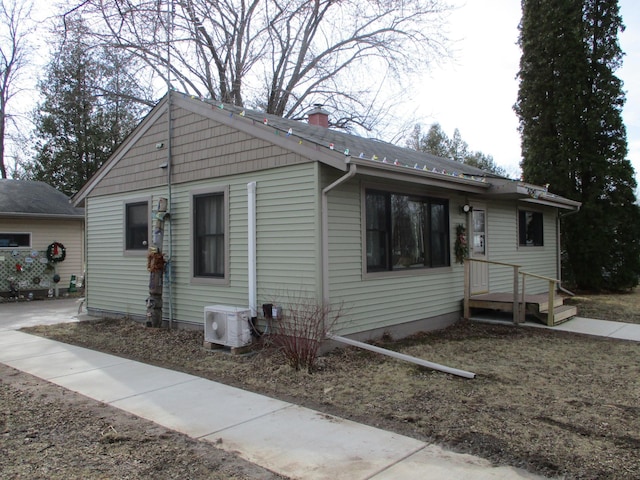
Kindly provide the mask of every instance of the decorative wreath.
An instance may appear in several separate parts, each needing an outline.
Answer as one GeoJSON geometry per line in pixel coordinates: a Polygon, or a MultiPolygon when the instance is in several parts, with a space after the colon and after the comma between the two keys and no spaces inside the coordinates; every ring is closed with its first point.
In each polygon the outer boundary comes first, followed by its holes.
{"type": "Polygon", "coordinates": [[[466,233],[466,228],[462,224],[458,224],[456,228],[456,239],[454,248],[456,260],[456,262],[461,264],[464,263],[464,259],[468,256],[469,252],[466,233]]]}
{"type": "Polygon", "coordinates": [[[64,261],[66,254],[66,249],[62,244],[58,242],[54,242],[48,246],[47,251],[47,258],[50,263],[56,263],[64,261]]]}

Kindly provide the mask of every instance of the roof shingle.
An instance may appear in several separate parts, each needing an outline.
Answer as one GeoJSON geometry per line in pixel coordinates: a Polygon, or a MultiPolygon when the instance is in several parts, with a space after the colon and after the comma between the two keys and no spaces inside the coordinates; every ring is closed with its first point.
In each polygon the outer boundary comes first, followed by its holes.
{"type": "Polygon", "coordinates": [[[7,179],[0,179],[0,215],[21,215],[44,216],[84,216],[84,209],[76,208],[71,205],[68,197],[44,182],[7,179]]]}

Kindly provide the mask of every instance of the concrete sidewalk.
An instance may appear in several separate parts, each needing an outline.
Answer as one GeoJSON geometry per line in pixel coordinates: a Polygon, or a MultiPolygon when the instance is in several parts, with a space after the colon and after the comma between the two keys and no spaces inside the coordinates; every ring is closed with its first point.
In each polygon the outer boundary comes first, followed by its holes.
{"type": "Polygon", "coordinates": [[[568,321],[553,327],[545,327],[550,329],[590,335],[618,339],[635,341],[640,342],[640,324],[632,324],[619,322],[600,320],[579,317],[575,317],[568,321]]]}
{"type": "Polygon", "coordinates": [[[53,299],[15,302],[11,301],[7,301],[0,303],[0,331],[5,330],[16,330],[30,326],[55,324],[59,323],[76,322],[81,318],[90,318],[86,315],[79,315],[81,299],[75,298],[59,298],[53,299]]]}
{"type": "MultiPolygon", "coordinates": [[[[640,324],[634,324],[619,322],[578,317],[574,317],[569,320],[558,325],[550,327],[541,323],[527,320],[527,321],[518,325],[522,327],[542,328],[557,331],[563,331],[585,335],[640,342],[640,324]]],[[[480,322],[507,325],[512,324],[512,315],[498,312],[492,312],[484,314],[471,316],[471,320],[480,322]]]]}
{"type": "MultiPolygon", "coordinates": [[[[303,479],[375,479],[526,479],[543,478],[513,467],[492,467],[488,461],[475,456],[459,454],[410,438],[197,377],[62,343],[16,331],[26,325],[78,321],[78,301],[70,298],[51,301],[0,305],[0,362],[79,393],[196,438],[215,443],[216,447],[234,453],[253,463],[285,476],[303,479]]],[[[526,326],[545,328],[620,339],[640,341],[640,325],[626,324],[577,317],[557,327],[548,327],[532,323],[526,326]]]]}
{"type": "Polygon", "coordinates": [[[530,479],[543,478],[513,467],[493,467],[488,461],[475,456],[454,453],[424,442],[190,375],[161,368],[16,331],[26,320],[27,311],[31,310],[30,324],[43,322],[52,315],[50,308],[59,310],[53,317],[68,321],[73,309],[77,312],[77,302],[57,300],[44,308],[42,304],[0,305],[0,362],[22,371],[193,437],[214,443],[217,447],[284,476],[306,480],[325,479],[390,479],[530,479]]]}

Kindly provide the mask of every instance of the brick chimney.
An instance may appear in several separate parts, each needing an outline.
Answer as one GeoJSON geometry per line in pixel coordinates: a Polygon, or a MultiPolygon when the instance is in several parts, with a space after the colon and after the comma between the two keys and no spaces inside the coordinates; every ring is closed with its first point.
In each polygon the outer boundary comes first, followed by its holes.
{"type": "Polygon", "coordinates": [[[322,104],[315,104],[313,109],[309,112],[308,117],[308,123],[311,125],[315,125],[323,127],[328,129],[328,120],[329,112],[325,111],[322,104]]]}

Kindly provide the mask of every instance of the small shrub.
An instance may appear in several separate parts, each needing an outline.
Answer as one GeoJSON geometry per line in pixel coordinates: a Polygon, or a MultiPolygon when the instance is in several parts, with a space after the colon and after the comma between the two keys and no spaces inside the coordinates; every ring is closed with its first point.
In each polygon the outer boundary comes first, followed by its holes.
{"type": "Polygon", "coordinates": [[[271,344],[280,349],[290,366],[296,370],[305,369],[311,373],[316,367],[319,348],[331,330],[342,314],[342,306],[338,307],[325,304],[312,297],[301,294],[297,294],[288,298],[281,318],[273,320],[272,332],[269,338],[271,344]]]}

